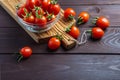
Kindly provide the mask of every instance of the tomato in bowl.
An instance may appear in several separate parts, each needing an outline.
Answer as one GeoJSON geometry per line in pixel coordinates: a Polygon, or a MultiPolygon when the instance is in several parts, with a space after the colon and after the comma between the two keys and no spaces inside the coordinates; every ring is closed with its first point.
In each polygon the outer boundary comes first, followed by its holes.
{"type": "MultiPolygon", "coordinates": [[[[57,21],[58,21],[60,14],[60,9],[61,9],[58,3],[55,4],[49,3],[48,8],[48,10],[43,9],[42,4],[42,2],[45,0],[42,0],[41,1],[39,5],[38,3],[36,6],[36,4],[32,2],[31,5],[32,3],[34,7],[28,7],[28,6],[32,0],[28,0],[26,0],[26,1],[25,3],[21,3],[17,8],[17,17],[19,22],[28,30],[32,32],[34,32],[39,33],[44,32],[52,28],[57,21]],[[56,5],[58,6],[54,8],[56,8],[54,11],[51,9],[51,5],[56,5]],[[27,8],[26,6],[27,3],[27,8]],[[56,13],[55,11],[56,9],[56,13]]],[[[33,0],[34,1],[39,1],[41,0],[33,0]]]]}

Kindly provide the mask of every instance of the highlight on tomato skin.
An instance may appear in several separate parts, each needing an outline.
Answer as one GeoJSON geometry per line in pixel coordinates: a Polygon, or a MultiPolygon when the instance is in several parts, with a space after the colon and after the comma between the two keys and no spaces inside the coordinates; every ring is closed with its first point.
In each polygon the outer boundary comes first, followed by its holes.
{"type": "Polygon", "coordinates": [[[50,4],[48,12],[51,13],[55,14],[53,15],[58,15],[58,13],[59,13],[61,8],[59,4],[50,4]]]}
{"type": "Polygon", "coordinates": [[[61,44],[60,40],[58,38],[54,37],[50,38],[50,40],[48,42],[48,48],[52,50],[55,50],[59,48],[61,44]]]}
{"type": "Polygon", "coordinates": [[[19,51],[17,57],[18,55],[17,62],[19,62],[23,59],[29,58],[32,54],[32,52],[33,52],[31,47],[27,46],[22,47],[19,51]]]}
{"type": "Polygon", "coordinates": [[[74,38],[77,39],[79,37],[80,33],[79,27],[78,29],[76,26],[71,26],[67,28],[66,29],[65,31],[74,38]]]}
{"type": "Polygon", "coordinates": [[[18,6],[17,13],[17,15],[21,18],[23,18],[25,16],[27,16],[25,15],[29,12],[26,8],[25,5],[20,6],[22,7],[18,6]]]}
{"type": "Polygon", "coordinates": [[[90,17],[89,13],[85,11],[83,11],[79,13],[77,23],[78,25],[88,22],[88,21],[90,17]]]}
{"type": "Polygon", "coordinates": [[[21,47],[20,54],[24,57],[22,58],[27,58],[31,56],[32,54],[32,49],[30,47],[26,46],[22,48],[21,47]]]}
{"type": "Polygon", "coordinates": [[[26,7],[28,10],[32,10],[35,6],[40,6],[41,4],[41,0],[26,0],[26,4],[25,2],[26,7]]]}
{"type": "Polygon", "coordinates": [[[97,27],[93,27],[95,28],[92,28],[91,35],[93,39],[100,39],[104,36],[104,32],[101,28],[97,27]]]}
{"type": "Polygon", "coordinates": [[[64,10],[64,18],[69,20],[73,20],[76,15],[76,13],[74,9],[72,8],[68,8],[64,10]]]}
{"type": "Polygon", "coordinates": [[[110,26],[110,22],[106,17],[102,16],[98,17],[95,17],[97,18],[93,19],[92,23],[93,21],[93,25],[94,24],[104,30],[108,28],[110,26]]]}

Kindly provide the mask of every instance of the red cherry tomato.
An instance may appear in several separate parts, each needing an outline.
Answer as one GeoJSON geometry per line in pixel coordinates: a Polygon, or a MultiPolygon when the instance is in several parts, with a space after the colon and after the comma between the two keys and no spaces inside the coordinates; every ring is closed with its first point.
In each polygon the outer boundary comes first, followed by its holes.
{"type": "Polygon", "coordinates": [[[40,16],[42,17],[37,17],[35,18],[35,22],[38,26],[39,24],[39,27],[44,27],[46,25],[47,21],[46,17],[44,16],[40,16]]]}
{"type": "Polygon", "coordinates": [[[54,50],[58,49],[59,48],[61,44],[60,40],[54,37],[50,39],[48,43],[48,45],[49,49],[54,50]]]}
{"type": "Polygon", "coordinates": [[[82,12],[78,15],[78,19],[77,23],[80,24],[88,22],[89,18],[89,13],[84,11],[82,12]]]}
{"type": "Polygon", "coordinates": [[[39,14],[37,15],[44,15],[44,10],[40,7],[34,7],[36,8],[32,9],[32,13],[35,17],[36,15],[37,12],[39,14]],[[37,11],[37,10],[38,10],[39,11],[37,11]]]}
{"type": "Polygon", "coordinates": [[[56,15],[60,12],[60,8],[59,4],[51,4],[49,7],[49,13],[54,13],[52,14],[56,15]]]}
{"type": "Polygon", "coordinates": [[[72,8],[67,8],[64,12],[64,16],[66,19],[70,19],[71,20],[75,17],[76,13],[72,8]]]}
{"type": "Polygon", "coordinates": [[[69,34],[74,38],[78,39],[77,38],[79,37],[80,33],[79,29],[75,26],[73,26],[69,29],[71,30],[67,33],[69,34]]]}
{"type": "Polygon", "coordinates": [[[102,16],[98,18],[96,22],[96,26],[101,27],[99,28],[106,29],[108,26],[109,28],[110,23],[108,19],[104,17],[102,17],[102,16]]]}
{"type": "Polygon", "coordinates": [[[36,6],[40,6],[42,1],[40,0],[26,0],[26,8],[30,10],[31,10],[36,6]]]}
{"type": "Polygon", "coordinates": [[[28,11],[25,7],[24,5],[20,7],[17,11],[17,15],[21,18],[23,18],[26,14],[27,12],[28,14],[28,11]]]}
{"type": "Polygon", "coordinates": [[[92,28],[92,38],[95,39],[100,39],[104,36],[104,32],[101,28],[97,27],[93,27],[95,28],[92,28]]]}
{"type": "Polygon", "coordinates": [[[47,21],[47,22],[54,21],[56,17],[54,14],[48,14],[46,15],[47,21]]]}
{"type": "Polygon", "coordinates": [[[32,52],[32,49],[31,48],[26,46],[27,47],[23,47],[20,51],[21,56],[23,56],[23,58],[27,58],[31,56],[32,52]]]}
{"type": "Polygon", "coordinates": [[[26,16],[22,19],[25,21],[29,23],[34,23],[35,21],[35,17],[32,15],[28,15],[30,16],[26,16]]]}
{"type": "Polygon", "coordinates": [[[47,9],[47,12],[50,4],[50,0],[43,0],[42,3],[42,7],[45,12],[47,9]]]}

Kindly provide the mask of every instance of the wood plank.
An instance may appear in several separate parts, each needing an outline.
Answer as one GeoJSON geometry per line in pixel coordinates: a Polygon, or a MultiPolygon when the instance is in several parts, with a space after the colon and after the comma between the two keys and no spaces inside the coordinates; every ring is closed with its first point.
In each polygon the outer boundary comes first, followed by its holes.
{"type": "Polygon", "coordinates": [[[77,6],[82,5],[105,5],[103,4],[108,5],[113,5],[120,4],[120,0],[58,0],[58,2],[62,5],[73,5],[77,6]]]}
{"type": "MultiPolygon", "coordinates": [[[[83,54],[88,53],[92,53],[97,54],[95,53],[105,54],[109,53],[112,54],[116,53],[120,54],[120,41],[119,43],[120,37],[119,38],[120,34],[120,28],[108,28],[105,33],[105,36],[99,41],[95,41],[91,39],[90,38],[89,33],[88,36],[88,40],[86,44],[80,46],[76,45],[75,48],[73,48],[69,50],[64,49],[62,46],[57,50],[53,52],[55,53],[85,53],[83,54]]],[[[28,33],[25,33],[22,29],[14,28],[1,28],[0,31],[0,53],[13,53],[19,51],[19,49],[23,47],[24,46],[28,45],[32,47],[33,48],[33,52],[36,53],[52,53],[48,50],[47,46],[47,43],[43,44],[38,44],[34,42],[30,36],[26,35],[28,33]]],[[[86,30],[91,29],[89,28],[79,28],[81,32],[81,35],[85,29],[86,30]]],[[[82,36],[79,36],[78,40],[80,40],[80,37],[82,36]]]]}
{"type": "MultiPolygon", "coordinates": [[[[88,23],[83,25],[79,25],[82,27],[86,27],[86,28],[90,26],[92,26],[91,21],[94,17],[99,16],[105,16],[109,19],[111,24],[109,25],[112,27],[119,27],[120,25],[120,5],[92,5],[88,6],[72,6],[73,10],[74,8],[77,14],[76,17],[77,19],[78,14],[82,11],[86,11],[90,13],[91,17],[88,23]]],[[[12,16],[9,16],[5,10],[1,7],[0,6],[1,13],[0,11],[1,18],[0,16],[0,21],[4,20],[4,22],[0,22],[1,23],[4,25],[0,25],[0,27],[16,27],[19,25],[10,17],[12,16]]],[[[62,6],[63,9],[65,9],[69,7],[70,6],[62,6]]]]}
{"type": "MultiPolygon", "coordinates": [[[[75,46],[73,45],[76,45],[76,42],[74,41],[69,41],[68,39],[71,38],[69,39],[73,39],[73,37],[72,37],[65,32],[65,28],[69,27],[67,26],[72,26],[75,22],[75,20],[69,21],[68,23],[68,20],[65,24],[65,26],[64,30],[62,30],[61,32],[57,31],[61,29],[60,28],[63,26],[57,22],[58,23],[55,23],[59,25],[53,25],[53,26],[49,31],[41,33],[35,33],[28,31],[25,27],[25,25],[20,22],[17,17],[16,12],[15,6],[19,3],[20,3],[19,1],[15,0],[10,1],[8,0],[1,0],[0,3],[1,1],[1,5],[13,18],[14,19],[15,19],[17,23],[18,21],[19,26],[20,24],[21,26],[34,40],[38,43],[40,43],[48,41],[50,37],[56,36],[59,32],[59,35],[64,34],[62,41],[63,46],[67,49],[69,49],[75,46]],[[47,34],[50,33],[51,33],[51,35],[47,34]],[[65,36],[67,36],[68,36],[68,38],[66,37],[65,36]],[[54,30],[51,30],[52,29],[54,30]]],[[[61,8],[60,17],[58,21],[62,20],[65,21],[63,17],[63,14],[64,12],[61,8]]],[[[22,0],[21,3],[23,3],[26,1],[24,0],[22,0]]]]}
{"type": "Polygon", "coordinates": [[[61,54],[57,55],[37,55],[33,54],[30,59],[25,60],[22,62],[18,64],[15,60],[15,57],[11,55],[0,55],[1,69],[0,67],[1,79],[4,80],[34,80],[32,79],[37,80],[99,80],[119,80],[120,78],[119,73],[120,75],[120,59],[119,55],[59,55],[61,54]]]}

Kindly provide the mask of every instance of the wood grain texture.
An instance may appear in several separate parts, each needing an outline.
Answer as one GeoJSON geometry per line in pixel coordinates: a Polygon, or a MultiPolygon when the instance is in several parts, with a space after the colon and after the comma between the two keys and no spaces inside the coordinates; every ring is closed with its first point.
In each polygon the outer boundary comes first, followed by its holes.
{"type": "MultiPolygon", "coordinates": [[[[64,10],[65,9],[69,7],[70,7],[74,8],[78,16],[79,12],[80,12],[84,10],[89,12],[91,16],[91,18],[88,23],[84,24],[79,26],[80,31],[81,29],[81,34],[84,30],[92,28],[94,25],[91,24],[91,20],[94,18],[92,17],[104,15],[105,16],[109,19],[111,23],[110,26],[106,32],[105,35],[102,40],[98,41],[94,41],[90,39],[88,39],[87,43],[83,45],[79,46],[76,45],[75,48],[72,49],[67,51],[62,46],[56,51],[53,52],[56,53],[104,53],[102,54],[107,53],[105,54],[109,53],[113,54],[116,53],[120,53],[120,40],[119,34],[120,30],[120,10],[120,6],[116,4],[114,5],[103,4],[99,5],[96,2],[96,1],[101,2],[109,2],[108,0],[104,1],[103,0],[99,1],[98,0],[94,1],[94,0],[92,1],[84,1],[83,4],[87,2],[90,2],[90,4],[82,5],[70,5],[72,4],[67,5],[65,4],[61,6],[64,10]],[[96,3],[96,5],[92,5],[92,3],[96,3]]],[[[1,48],[0,52],[7,53],[12,53],[18,51],[18,49],[19,49],[24,46],[27,45],[31,46],[33,49],[34,53],[51,53],[47,48],[47,43],[45,44],[37,44],[32,40],[33,39],[26,34],[21,28],[1,6],[0,8],[0,12],[1,18],[0,16],[0,21],[4,21],[2,22],[0,22],[1,26],[0,24],[0,36],[1,44],[0,48],[1,48]]],[[[75,4],[77,4],[77,1],[80,2],[77,0],[75,0],[75,4]]],[[[112,2],[115,2],[119,0],[116,0],[112,2]]],[[[78,39],[79,41],[81,36],[78,39]]],[[[67,0],[64,2],[68,2],[67,0]]],[[[70,4],[72,1],[70,0],[70,4]]],[[[60,0],[61,2],[63,1],[61,0],[60,0]]],[[[77,16],[76,17],[77,19],[77,16]]]]}
{"type": "Polygon", "coordinates": [[[42,54],[44,55],[33,55],[30,59],[22,61],[21,63],[16,63],[15,60],[14,56],[10,55],[0,55],[1,67],[1,71],[0,69],[1,75],[1,79],[4,80],[41,80],[50,80],[48,79],[55,80],[119,80],[120,78],[119,73],[120,75],[120,57],[117,55],[46,55],[42,54]]]}
{"type": "MultiPolygon", "coordinates": [[[[79,25],[82,27],[86,27],[86,28],[90,26],[92,26],[91,21],[94,17],[99,16],[103,16],[107,17],[110,21],[111,25],[110,23],[110,27],[117,27],[117,29],[120,25],[120,6],[118,5],[93,5],[85,6],[81,5],[83,6],[71,6],[74,10],[75,8],[75,10],[77,14],[76,13],[76,18],[77,20],[77,16],[81,11],[85,11],[89,12],[91,17],[90,18],[90,19],[88,23],[83,25],[79,25]]],[[[5,21],[1,23],[4,24],[0,27],[4,27],[2,26],[7,27],[17,27],[18,26],[16,22],[15,22],[11,16],[9,16],[9,15],[0,5],[0,11],[1,9],[0,16],[1,14],[0,20],[1,20],[5,21]],[[9,26],[10,25],[12,26],[9,26]]],[[[69,7],[70,6],[60,6],[64,9],[65,9],[69,7]]]]}
{"type": "MultiPolygon", "coordinates": [[[[111,22],[111,26],[106,30],[105,35],[100,41],[94,41],[88,36],[88,40],[86,44],[80,46],[76,46],[76,47],[70,50],[65,50],[65,49],[61,47],[56,51],[52,52],[48,51],[47,47],[47,43],[45,44],[40,44],[40,45],[34,42],[30,36],[14,21],[4,9],[0,6],[0,79],[3,80],[120,80],[120,55],[117,54],[120,54],[120,19],[120,10],[119,8],[120,0],[68,0],[59,0],[60,4],[61,4],[63,9],[67,8],[68,7],[73,7],[76,11],[78,15],[80,11],[81,11],[85,10],[92,13],[92,15],[107,15],[111,22]],[[18,52],[21,47],[25,46],[26,45],[32,47],[34,53],[33,54],[30,58],[19,63],[16,62],[16,56],[12,53],[17,52],[18,52]],[[84,53],[82,54],[75,54],[76,53],[84,53]],[[100,14],[98,8],[100,8],[100,14]],[[49,54],[43,54],[45,53],[51,53],[49,54]],[[60,53],[58,54],[52,54],[54,53],[60,53]],[[43,53],[41,54],[36,54],[38,53],[43,53]],[[4,54],[4,53],[8,53],[8,54],[4,54]],[[102,54],[104,55],[99,55],[102,54]]],[[[78,26],[81,31],[81,33],[85,30],[92,28],[92,27],[89,23],[82,25],[78,26]]],[[[79,40],[81,36],[80,36],[78,40],[79,40]]]]}
{"type": "Polygon", "coordinates": [[[120,4],[120,0],[58,0],[61,5],[72,5],[76,6],[83,5],[116,5],[120,4]]]}
{"type": "MultiPolygon", "coordinates": [[[[75,48],[73,48],[69,50],[66,51],[62,46],[56,51],[53,52],[56,53],[98,53],[105,54],[109,53],[113,54],[116,53],[120,53],[120,36],[119,38],[120,34],[120,29],[118,28],[108,28],[105,33],[105,36],[100,40],[99,41],[95,41],[91,39],[89,33],[88,35],[88,39],[87,43],[80,46],[76,45],[75,48]]],[[[26,45],[31,46],[33,50],[34,53],[51,53],[47,48],[47,43],[45,44],[38,44],[33,41],[31,37],[26,34],[28,33],[26,33],[20,28],[1,28],[0,31],[0,36],[3,36],[1,37],[0,38],[0,52],[5,53],[12,53],[16,52],[21,48],[26,45]]],[[[81,34],[82,34],[84,30],[88,30],[92,28],[80,28],[81,34]]],[[[78,40],[80,40],[80,37],[82,36],[79,36],[78,40]]]]}
{"type": "Polygon", "coordinates": [[[25,0],[21,0],[20,2],[17,0],[11,0],[13,1],[9,0],[11,1],[7,0],[1,0],[0,3],[1,1],[1,5],[13,18],[14,19],[15,19],[18,24],[22,26],[21,27],[34,39],[37,43],[49,42],[47,41],[52,37],[58,35],[56,34],[60,35],[64,35],[61,37],[63,37],[62,42],[63,46],[67,49],[69,49],[75,46],[76,44],[76,42],[74,41],[69,41],[69,39],[73,40],[73,37],[72,37],[65,32],[65,29],[69,26],[70,26],[74,25],[75,21],[74,19],[70,21],[66,21],[63,16],[64,11],[61,9],[60,13],[60,17],[58,21],[53,25],[52,25],[53,27],[49,30],[45,32],[41,33],[35,33],[31,32],[26,29],[25,25],[20,22],[17,17],[16,12],[15,6],[19,3],[25,3],[25,0]]]}

